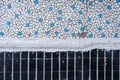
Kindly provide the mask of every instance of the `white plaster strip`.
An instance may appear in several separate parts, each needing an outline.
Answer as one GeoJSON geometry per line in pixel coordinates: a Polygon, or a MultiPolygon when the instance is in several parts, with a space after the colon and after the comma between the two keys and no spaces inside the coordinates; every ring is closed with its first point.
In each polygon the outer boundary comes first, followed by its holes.
{"type": "Polygon", "coordinates": [[[120,41],[119,37],[118,39],[112,38],[114,39],[110,38],[108,39],[104,38],[106,39],[100,38],[93,38],[95,39],[91,38],[93,39],[88,38],[84,39],[51,39],[45,38],[41,38],[39,39],[0,39],[0,51],[7,51],[11,52],[16,51],[45,51],[49,52],[62,51],[70,51],[68,50],[75,51],[87,51],[95,48],[104,49],[110,50],[111,49],[115,50],[120,49],[120,41]]]}

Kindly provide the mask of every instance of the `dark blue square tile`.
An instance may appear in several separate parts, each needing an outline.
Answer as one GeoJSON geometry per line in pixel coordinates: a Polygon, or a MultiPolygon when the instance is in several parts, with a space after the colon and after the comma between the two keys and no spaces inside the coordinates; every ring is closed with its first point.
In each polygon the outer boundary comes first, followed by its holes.
{"type": "Polygon", "coordinates": [[[22,70],[23,71],[27,71],[28,65],[28,61],[26,60],[22,60],[21,66],[22,70]]]}
{"type": "Polygon", "coordinates": [[[39,58],[43,58],[43,54],[45,53],[39,51],[38,53],[37,51],[37,57],[39,58]]]}
{"type": "Polygon", "coordinates": [[[53,59],[53,71],[58,71],[59,69],[59,60],[57,59],[53,59]]]}
{"type": "Polygon", "coordinates": [[[20,73],[18,72],[14,72],[14,80],[19,80],[20,78],[20,73]]]}
{"type": "Polygon", "coordinates": [[[76,71],[76,80],[81,80],[82,75],[82,71],[80,70],[81,71],[76,71]]]}
{"type": "Polygon", "coordinates": [[[3,73],[0,72],[0,80],[3,80],[3,73]]]}
{"type": "Polygon", "coordinates": [[[38,60],[37,62],[38,66],[37,64],[37,70],[39,71],[43,71],[43,60],[41,59],[42,60],[38,60]]]}
{"type": "Polygon", "coordinates": [[[29,74],[29,80],[35,80],[35,71],[31,71],[29,74]]]}
{"type": "Polygon", "coordinates": [[[63,71],[59,74],[61,74],[61,80],[66,80],[66,73],[67,72],[63,71]]]}
{"type": "Polygon", "coordinates": [[[61,66],[61,71],[66,71],[66,59],[64,57],[63,59],[61,59],[60,63],[61,61],[60,65],[61,64],[60,68],[61,66]]]}
{"type": "Polygon", "coordinates": [[[27,72],[22,72],[21,76],[21,80],[28,80],[28,77],[27,74],[28,76],[27,72]]]}
{"type": "Polygon", "coordinates": [[[53,80],[59,80],[59,73],[57,72],[53,72],[53,80]]]}
{"type": "Polygon", "coordinates": [[[119,74],[120,74],[118,70],[117,71],[113,71],[113,80],[119,80],[119,76],[120,78],[119,74]]]}
{"type": "Polygon", "coordinates": [[[68,69],[69,71],[73,71],[74,69],[74,59],[68,59],[68,69]]]}
{"type": "Polygon", "coordinates": [[[99,69],[98,76],[99,80],[104,80],[104,71],[102,70],[101,72],[99,69]]]}
{"type": "Polygon", "coordinates": [[[29,69],[31,71],[35,71],[36,65],[36,60],[30,60],[30,64],[29,69]]]}
{"type": "Polygon", "coordinates": [[[74,80],[74,71],[69,71],[68,74],[68,80],[74,80]]]}
{"type": "Polygon", "coordinates": [[[43,72],[39,71],[38,71],[37,75],[39,76],[37,76],[38,80],[43,80],[43,72]]]}
{"type": "Polygon", "coordinates": [[[50,72],[45,72],[45,80],[51,80],[51,72],[49,71],[50,72]]]}
{"type": "Polygon", "coordinates": [[[67,54],[67,52],[60,52],[61,57],[60,55],[61,58],[66,58],[67,54]]]}
{"type": "Polygon", "coordinates": [[[96,80],[96,71],[94,70],[95,71],[91,71],[91,80],[96,80]]]}
{"type": "Polygon", "coordinates": [[[11,72],[7,72],[5,75],[5,80],[12,80],[11,74],[13,74],[11,72]]]}
{"type": "Polygon", "coordinates": [[[45,60],[45,71],[51,71],[51,60],[45,60]]]}

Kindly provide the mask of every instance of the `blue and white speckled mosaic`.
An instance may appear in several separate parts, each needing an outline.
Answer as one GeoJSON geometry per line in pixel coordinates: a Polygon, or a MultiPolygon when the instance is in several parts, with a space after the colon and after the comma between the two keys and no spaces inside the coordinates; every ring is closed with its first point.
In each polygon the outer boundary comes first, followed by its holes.
{"type": "Polygon", "coordinates": [[[58,38],[62,39],[77,38],[120,38],[120,0],[104,0],[106,1],[100,0],[53,0],[0,0],[0,38],[34,38],[38,37],[39,38],[45,38],[43,37],[50,38],[58,38]]]}

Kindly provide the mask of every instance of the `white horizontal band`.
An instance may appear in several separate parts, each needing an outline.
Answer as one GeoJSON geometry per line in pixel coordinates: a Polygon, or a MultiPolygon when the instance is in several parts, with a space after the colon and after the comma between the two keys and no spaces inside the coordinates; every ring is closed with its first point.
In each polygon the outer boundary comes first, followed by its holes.
{"type": "Polygon", "coordinates": [[[118,38],[119,39],[112,38],[106,39],[96,38],[92,39],[94,38],[89,39],[91,38],[81,39],[56,39],[40,38],[42,39],[38,38],[40,39],[0,39],[0,51],[10,51],[8,52],[15,51],[45,51],[49,52],[62,51],[86,51],[97,48],[101,49],[105,49],[109,50],[111,49],[115,50],[120,49],[120,39],[118,38]]]}

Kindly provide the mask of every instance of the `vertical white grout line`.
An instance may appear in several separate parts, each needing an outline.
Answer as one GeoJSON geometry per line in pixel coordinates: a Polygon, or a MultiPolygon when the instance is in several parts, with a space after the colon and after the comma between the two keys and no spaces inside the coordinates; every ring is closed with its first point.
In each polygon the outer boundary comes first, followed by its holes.
{"type": "Polygon", "coordinates": [[[67,50],[67,53],[66,64],[67,62],[66,67],[66,80],[68,80],[68,52],[67,50]]]}
{"type": "Polygon", "coordinates": [[[119,80],[120,80],[120,49],[119,51],[119,80]]]}
{"type": "Polygon", "coordinates": [[[89,80],[91,80],[91,51],[89,51],[89,80]]]}
{"type": "Polygon", "coordinates": [[[113,80],[113,49],[112,51],[111,62],[111,72],[112,72],[111,76],[111,80],[113,80]]]}
{"type": "Polygon", "coordinates": [[[6,61],[6,52],[4,52],[4,80],[5,80],[5,75],[6,71],[5,67],[6,69],[6,63],[5,65],[6,61]]]}
{"type": "Polygon", "coordinates": [[[27,70],[28,68],[27,72],[28,70],[27,74],[28,80],[29,80],[29,75],[30,71],[29,73],[30,61],[30,52],[28,50],[28,61],[27,70]]]}
{"type": "Polygon", "coordinates": [[[98,64],[99,66],[98,61],[98,48],[97,50],[97,64],[96,62],[97,68],[96,72],[97,78],[96,76],[97,79],[95,80],[98,80],[98,64]]]}
{"type": "Polygon", "coordinates": [[[22,58],[22,52],[20,52],[20,80],[21,80],[21,72],[22,66],[21,68],[22,61],[21,56],[22,58]]]}
{"type": "Polygon", "coordinates": [[[12,80],[14,80],[14,72],[13,74],[14,68],[14,52],[12,52],[12,80]]]}
{"type": "Polygon", "coordinates": [[[51,51],[51,80],[53,80],[53,53],[51,51]]]}
{"type": "Polygon", "coordinates": [[[37,58],[38,54],[36,50],[36,67],[35,76],[35,80],[37,80],[37,71],[38,63],[37,65],[38,60],[38,56],[37,58]]]}
{"type": "Polygon", "coordinates": [[[43,80],[45,80],[45,51],[43,54],[43,80]]]}
{"type": "Polygon", "coordinates": [[[76,51],[74,54],[74,80],[76,80],[76,51]]]}
{"type": "Polygon", "coordinates": [[[60,72],[61,73],[60,69],[61,67],[60,58],[61,54],[60,56],[60,50],[59,52],[59,80],[61,80],[61,76],[60,72]]]}
{"type": "Polygon", "coordinates": [[[81,76],[82,79],[80,80],[83,80],[84,73],[83,69],[84,71],[84,66],[83,68],[84,64],[83,51],[82,53],[82,78],[81,76]]]}
{"type": "Polygon", "coordinates": [[[104,49],[104,80],[106,80],[106,51],[104,49]]]}

